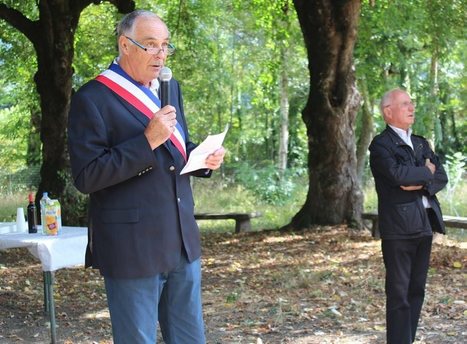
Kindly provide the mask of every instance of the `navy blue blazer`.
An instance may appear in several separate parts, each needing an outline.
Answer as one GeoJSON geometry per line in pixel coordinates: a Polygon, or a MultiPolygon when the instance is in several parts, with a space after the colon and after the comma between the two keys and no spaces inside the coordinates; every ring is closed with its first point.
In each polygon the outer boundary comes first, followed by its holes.
{"type": "Polygon", "coordinates": [[[378,221],[381,239],[400,239],[413,238],[432,235],[432,231],[445,233],[445,229],[440,206],[435,194],[447,184],[448,179],[440,160],[431,149],[426,139],[416,135],[411,136],[413,149],[404,142],[393,129],[388,126],[385,130],[374,138],[369,148],[370,152],[370,166],[375,182],[378,199],[378,221]],[[430,218],[423,204],[422,195],[426,197],[435,214],[434,218],[430,218]],[[405,191],[400,188],[401,185],[405,186],[414,185],[423,185],[423,189],[416,191],[405,191]],[[437,167],[434,174],[424,165],[427,158],[437,167]]]}
{"type": "MultiPolygon", "coordinates": [[[[194,218],[194,204],[189,176],[179,174],[185,163],[182,156],[169,140],[152,151],[144,133],[149,119],[99,81],[92,80],[83,86],[72,98],[68,127],[68,142],[72,173],[75,185],[79,191],[90,195],[88,212],[89,216],[88,248],[86,254],[86,265],[99,269],[102,275],[117,278],[142,278],[169,271],[177,265],[183,246],[190,262],[199,258],[201,253],[199,229],[194,218]]],[[[183,100],[178,82],[172,78],[170,85],[170,102],[176,109],[178,121],[184,130],[188,155],[196,146],[190,141],[183,110],[183,100]]],[[[211,174],[206,170],[200,170],[193,174],[206,177],[211,174]]]]}

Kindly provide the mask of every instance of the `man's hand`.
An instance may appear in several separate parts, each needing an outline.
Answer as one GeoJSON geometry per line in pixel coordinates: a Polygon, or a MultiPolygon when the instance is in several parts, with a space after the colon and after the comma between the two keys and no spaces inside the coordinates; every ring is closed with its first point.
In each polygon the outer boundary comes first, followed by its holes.
{"type": "Polygon", "coordinates": [[[423,188],[423,185],[415,185],[411,186],[400,186],[401,189],[407,191],[414,191],[419,190],[423,188]]]}
{"type": "Polygon", "coordinates": [[[160,145],[167,141],[173,132],[177,122],[176,117],[176,111],[173,106],[167,105],[154,114],[154,117],[150,121],[145,129],[144,133],[153,151],[156,148],[160,145]]]}
{"type": "Polygon", "coordinates": [[[432,174],[434,174],[436,170],[436,166],[432,163],[431,163],[430,159],[426,159],[425,164],[425,166],[429,168],[432,174]]]}
{"type": "Polygon", "coordinates": [[[221,148],[217,149],[214,153],[209,155],[206,159],[206,164],[208,169],[214,170],[218,169],[221,165],[223,161],[225,154],[225,150],[222,146],[221,148]]]}

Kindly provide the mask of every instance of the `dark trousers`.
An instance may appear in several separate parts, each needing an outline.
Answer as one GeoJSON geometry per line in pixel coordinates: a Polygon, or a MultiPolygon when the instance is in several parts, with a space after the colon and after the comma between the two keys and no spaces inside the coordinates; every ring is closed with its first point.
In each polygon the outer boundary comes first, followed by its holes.
{"type": "Polygon", "coordinates": [[[382,240],[382,250],[386,273],[385,289],[387,298],[386,303],[387,344],[410,344],[415,340],[415,336],[425,293],[425,287],[430,258],[432,239],[431,235],[423,238],[394,240],[382,240]]]}

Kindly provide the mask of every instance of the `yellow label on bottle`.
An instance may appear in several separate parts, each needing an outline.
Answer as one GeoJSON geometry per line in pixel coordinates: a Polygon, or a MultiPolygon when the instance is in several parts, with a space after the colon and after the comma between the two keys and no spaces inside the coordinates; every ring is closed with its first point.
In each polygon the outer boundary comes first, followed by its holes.
{"type": "Polygon", "coordinates": [[[49,201],[45,205],[45,223],[43,223],[43,234],[48,235],[58,235],[61,230],[61,214],[60,203],[54,199],[49,201]]]}

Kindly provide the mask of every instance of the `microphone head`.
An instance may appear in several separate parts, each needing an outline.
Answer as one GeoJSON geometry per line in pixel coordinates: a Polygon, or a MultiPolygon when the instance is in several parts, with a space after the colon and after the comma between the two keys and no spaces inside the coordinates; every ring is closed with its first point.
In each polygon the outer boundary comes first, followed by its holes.
{"type": "Polygon", "coordinates": [[[170,68],[164,66],[161,70],[159,76],[160,80],[164,82],[164,81],[167,82],[171,80],[172,76],[172,72],[170,68]]]}

